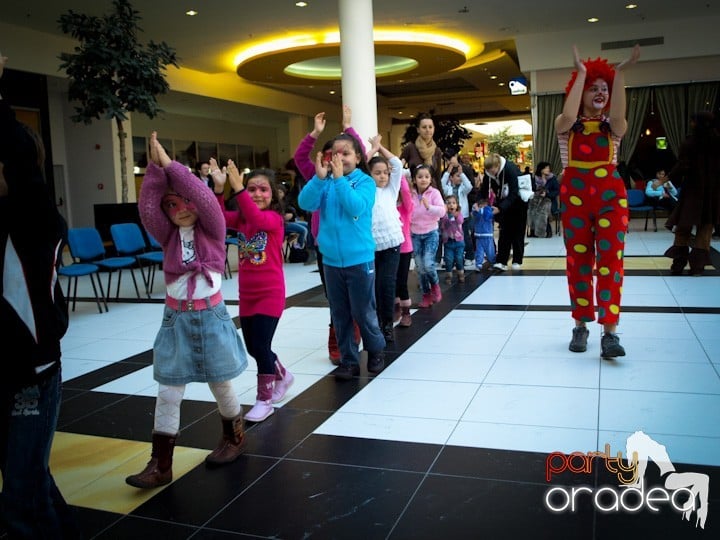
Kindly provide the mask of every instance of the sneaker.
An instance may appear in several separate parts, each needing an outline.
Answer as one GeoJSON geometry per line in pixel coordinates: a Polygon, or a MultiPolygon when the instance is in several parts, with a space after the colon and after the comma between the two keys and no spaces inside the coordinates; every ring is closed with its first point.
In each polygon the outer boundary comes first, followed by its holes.
{"type": "Polygon", "coordinates": [[[500,263],[495,263],[494,265],[493,263],[493,268],[497,270],[503,271],[507,271],[508,270],[508,266],[504,264],[500,263]]]}
{"type": "Polygon", "coordinates": [[[360,368],[358,364],[354,364],[350,365],[346,364],[340,364],[332,373],[336,380],[350,380],[354,377],[359,376],[360,372],[360,368]]]}
{"type": "Polygon", "coordinates": [[[512,263],[511,268],[514,270],[520,270],[521,268],[521,264],[517,263],[512,263]]]}
{"type": "Polygon", "coordinates": [[[573,352],[585,352],[587,349],[587,341],[589,334],[589,330],[584,326],[576,326],[572,332],[572,337],[571,341],[569,345],[569,350],[573,352]]]}
{"type": "Polygon", "coordinates": [[[380,373],[385,367],[384,360],[384,355],[382,351],[375,353],[368,352],[368,359],[367,368],[369,373],[374,374],[380,373]]]}
{"type": "Polygon", "coordinates": [[[620,356],[625,356],[625,350],[620,344],[619,338],[617,334],[607,332],[603,334],[601,341],[601,358],[614,358],[620,356]]]}
{"type": "Polygon", "coordinates": [[[270,400],[257,400],[255,404],[248,413],[244,414],[244,419],[248,421],[255,422],[260,422],[264,420],[274,413],[274,409],[270,400]]]}

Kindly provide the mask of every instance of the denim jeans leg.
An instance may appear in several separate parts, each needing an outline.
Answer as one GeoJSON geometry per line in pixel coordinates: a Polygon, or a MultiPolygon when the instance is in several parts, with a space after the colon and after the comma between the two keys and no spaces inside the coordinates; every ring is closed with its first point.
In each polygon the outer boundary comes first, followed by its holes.
{"type": "Polygon", "coordinates": [[[3,447],[0,462],[3,478],[3,488],[0,497],[0,513],[10,538],[20,537],[37,538],[69,538],[78,528],[71,510],[60,493],[50,472],[48,462],[59,411],[61,388],[61,377],[59,372],[37,385],[13,391],[2,384],[3,411],[2,430],[3,447]]]}
{"type": "Polygon", "coordinates": [[[423,254],[425,273],[427,277],[427,281],[430,286],[437,284],[439,280],[436,268],[435,253],[437,253],[439,245],[439,233],[437,229],[428,233],[427,232],[425,243],[425,251],[423,254]]]}
{"type": "MultiPolygon", "coordinates": [[[[331,317],[339,349],[341,353],[341,364],[346,365],[355,365],[359,364],[358,348],[354,341],[353,318],[350,299],[350,292],[354,285],[348,282],[347,275],[348,269],[324,265],[324,269],[326,293],[331,313],[331,317]]],[[[368,296],[372,299],[373,315],[375,319],[374,280],[368,296]]]]}
{"type": "Polygon", "coordinates": [[[378,324],[376,303],[374,294],[376,277],[374,267],[374,261],[345,268],[347,283],[347,289],[349,293],[349,301],[352,317],[358,325],[361,333],[364,350],[371,352],[379,352],[385,348],[386,343],[378,324]]]}

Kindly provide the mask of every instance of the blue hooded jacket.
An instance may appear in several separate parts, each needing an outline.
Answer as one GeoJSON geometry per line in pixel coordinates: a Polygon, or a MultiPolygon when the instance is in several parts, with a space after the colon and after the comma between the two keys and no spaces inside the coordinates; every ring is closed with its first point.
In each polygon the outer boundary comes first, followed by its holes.
{"type": "Polygon", "coordinates": [[[329,266],[344,268],[374,261],[375,253],[375,242],[372,235],[372,210],[375,200],[376,185],[373,178],[357,167],[348,175],[336,179],[329,175],[323,180],[315,175],[303,188],[298,197],[299,206],[309,212],[320,210],[320,223],[317,243],[323,258],[323,263],[329,266]]]}

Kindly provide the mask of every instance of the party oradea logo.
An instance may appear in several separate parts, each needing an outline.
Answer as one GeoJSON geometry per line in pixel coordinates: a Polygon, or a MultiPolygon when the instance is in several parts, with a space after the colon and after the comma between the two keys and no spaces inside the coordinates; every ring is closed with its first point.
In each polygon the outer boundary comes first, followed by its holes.
{"type": "Polygon", "coordinates": [[[680,514],[682,518],[691,521],[692,513],[696,515],[696,527],[704,528],[708,510],[709,476],[701,473],[687,472],[683,473],[677,472],[668,455],[666,448],[640,430],[627,437],[625,460],[620,450],[614,457],[611,453],[610,445],[606,444],[603,452],[573,452],[569,454],[554,452],[546,457],[546,481],[550,482],[553,476],[568,471],[575,474],[592,474],[594,465],[603,466],[618,479],[618,486],[605,486],[596,488],[587,486],[549,487],[544,496],[545,508],[554,513],[576,512],[583,505],[592,504],[599,511],[605,513],[637,513],[643,510],[657,513],[665,506],[680,514]],[[645,483],[645,475],[649,459],[658,467],[663,484],[650,486],[645,483]]]}

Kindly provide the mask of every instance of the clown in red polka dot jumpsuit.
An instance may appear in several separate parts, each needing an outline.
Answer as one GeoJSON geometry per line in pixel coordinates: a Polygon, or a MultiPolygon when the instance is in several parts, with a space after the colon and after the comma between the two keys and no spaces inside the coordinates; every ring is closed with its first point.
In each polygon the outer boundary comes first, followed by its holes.
{"type": "MultiPolygon", "coordinates": [[[[626,188],[620,175],[616,170],[618,146],[627,128],[623,69],[636,62],[640,54],[637,46],[629,59],[614,68],[602,59],[581,61],[575,47],[575,70],[566,90],[566,99],[563,110],[556,120],[556,129],[560,146],[563,169],[560,197],[565,245],[567,254],[566,269],[573,316],[577,328],[587,337],[586,323],[595,320],[596,305],[598,321],[603,327],[606,335],[611,335],[617,340],[618,356],[625,355],[614,332],[619,320],[623,277],[623,253],[629,217],[626,188]]],[[[584,342],[579,349],[571,344],[570,350],[584,352],[584,342]]]]}

